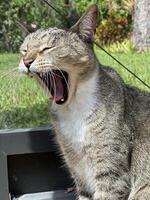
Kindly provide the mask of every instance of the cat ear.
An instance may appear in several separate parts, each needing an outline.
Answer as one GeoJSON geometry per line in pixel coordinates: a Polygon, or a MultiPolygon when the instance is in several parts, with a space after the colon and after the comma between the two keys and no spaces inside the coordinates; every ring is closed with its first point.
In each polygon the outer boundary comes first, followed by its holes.
{"type": "Polygon", "coordinates": [[[88,42],[92,42],[94,38],[94,36],[96,29],[97,20],[99,13],[97,5],[93,5],[91,6],[90,6],[88,10],[86,12],[78,21],[74,26],[72,26],[70,30],[73,32],[75,32],[84,40],[88,42]]]}
{"type": "Polygon", "coordinates": [[[24,37],[25,37],[30,33],[35,32],[37,29],[36,25],[34,24],[29,25],[25,23],[20,21],[16,21],[17,26],[19,27],[22,32],[23,36],[24,37]]]}

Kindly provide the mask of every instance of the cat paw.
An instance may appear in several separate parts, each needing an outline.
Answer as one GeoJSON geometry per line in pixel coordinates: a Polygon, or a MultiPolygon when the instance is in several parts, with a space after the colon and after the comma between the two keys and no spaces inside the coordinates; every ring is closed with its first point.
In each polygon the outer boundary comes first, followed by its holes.
{"type": "Polygon", "coordinates": [[[91,200],[87,197],[81,196],[80,195],[78,200],[91,200]]]}
{"type": "Polygon", "coordinates": [[[93,198],[93,200],[113,200],[120,199],[114,194],[110,194],[109,192],[99,191],[100,192],[95,192],[93,198]]]}
{"type": "Polygon", "coordinates": [[[95,192],[93,198],[93,200],[98,200],[105,199],[106,195],[106,193],[104,192],[95,192]]]}
{"type": "Polygon", "coordinates": [[[146,186],[148,187],[142,188],[134,195],[131,194],[128,200],[150,200],[150,186],[146,186]]]}

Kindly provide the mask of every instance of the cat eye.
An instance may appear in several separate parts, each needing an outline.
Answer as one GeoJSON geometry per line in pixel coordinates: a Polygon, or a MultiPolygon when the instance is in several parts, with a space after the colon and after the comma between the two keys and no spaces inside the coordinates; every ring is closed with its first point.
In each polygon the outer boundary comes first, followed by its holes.
{"type": "Polygon", "coordinates": [[[51,49],[53,47],[46,47],[44,48],[39,52],[42,53],[47,50],[51,49]]]}

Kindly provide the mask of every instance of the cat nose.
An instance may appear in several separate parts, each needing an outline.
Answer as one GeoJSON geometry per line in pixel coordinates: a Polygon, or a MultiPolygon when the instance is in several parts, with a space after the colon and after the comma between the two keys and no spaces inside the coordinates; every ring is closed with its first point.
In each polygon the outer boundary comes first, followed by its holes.
{"type": "Polygon", "coordinates": [[[32,59],[23,59],[23,61],[26,67],[29,69],[34,60],[32,59]]]}

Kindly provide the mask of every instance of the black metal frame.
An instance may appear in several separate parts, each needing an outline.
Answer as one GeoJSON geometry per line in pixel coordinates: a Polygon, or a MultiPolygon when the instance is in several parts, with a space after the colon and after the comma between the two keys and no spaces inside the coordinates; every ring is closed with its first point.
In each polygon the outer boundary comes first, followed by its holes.
{"type": "MultiPolygon", "coordinates": [[[[57,150],[56,146],[54,142],[54,136],[53,132],[51,128],[40,128],[36,129],[27,129],[7,130],[0,130],[0,200],[10,200],[9,192],[8,163],[8,157],[12,155],[31,154],[37,153],[52,152],[56,152],[57,150]]],[[[68,193],[68,198],[67,198],[67,194],[65,194],[65,198],[58,198],[60,199],[72,199],[76,198],[74,197],[69,194],[68,193]]],[[[71,179],[67,177],[66,177],[66,179],[71,179]]],[[[64,188],[59,188],[62,189],[64,188]]]]}

